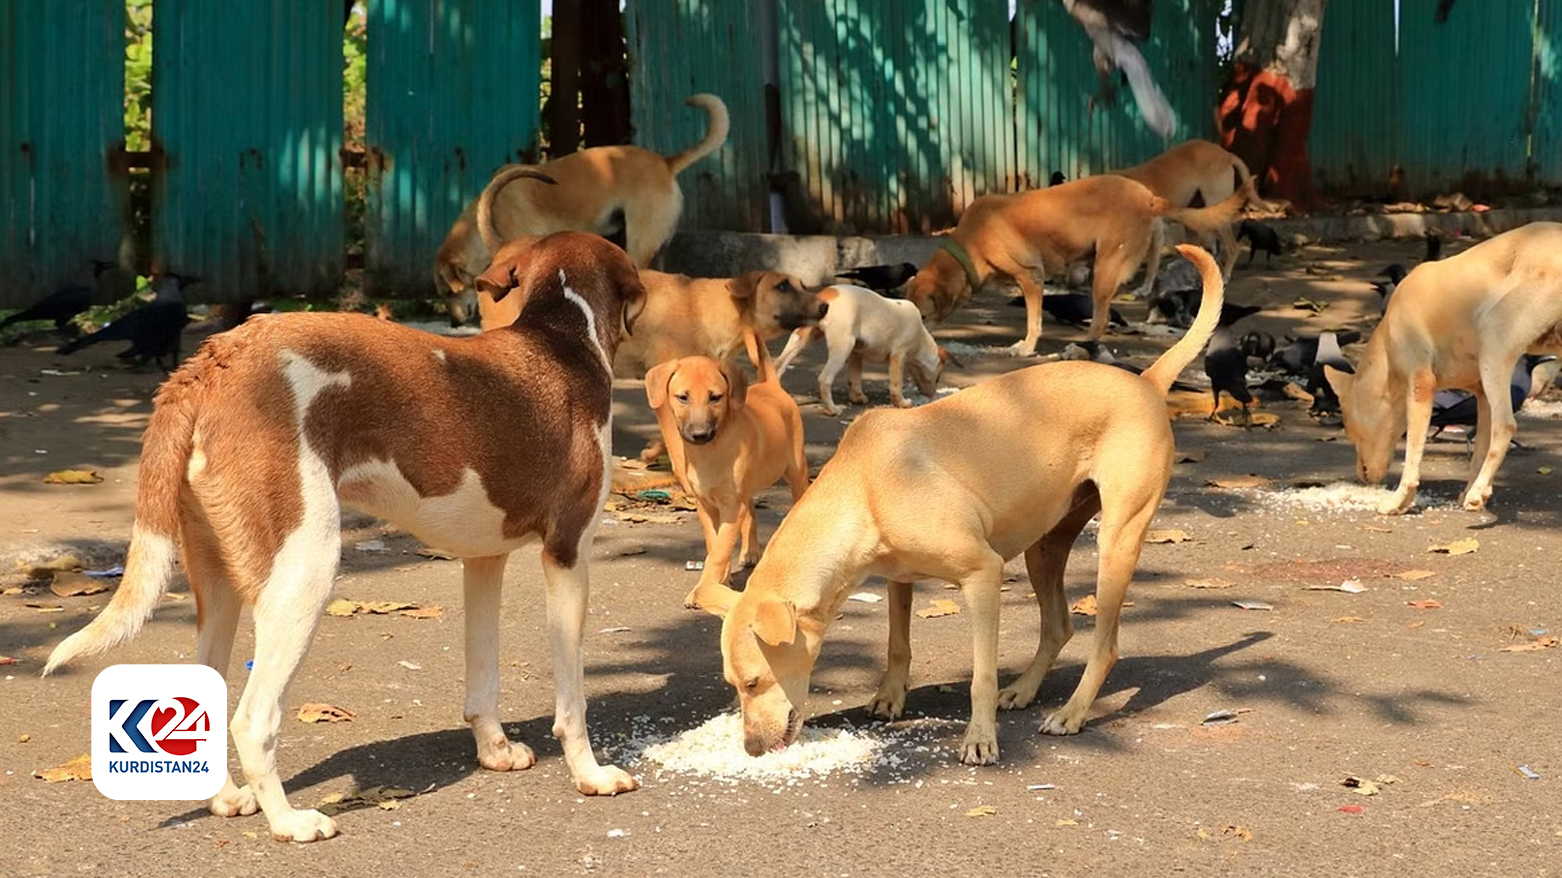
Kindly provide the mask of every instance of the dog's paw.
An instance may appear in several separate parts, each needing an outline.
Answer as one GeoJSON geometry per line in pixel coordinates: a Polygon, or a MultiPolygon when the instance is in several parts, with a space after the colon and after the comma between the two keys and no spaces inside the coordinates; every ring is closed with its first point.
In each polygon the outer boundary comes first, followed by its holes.
{"type": "Polygon", "coordinates": [[[1381,515],[1400,515],[1410,511],[1413,505],[1414,494],[1403,491],[1396,491],[1393,495],[1379,504],[1376,511],[1381,515]]]}
{"type": "Polygon", "coordinates": [[[575,779],[577,790],[584,795],[603,796],[612,796],[638,789],[638,781],[626,772],[613,765],[606,765],[597,767],[575,779]]]}
{"type": "Polygon", "coordinates": [[[869,715],[891,721],[897,719],[903,714],[907,695],[907,687],[905,683],[897,685],[886,682],[879,690],[867,706],[866,710],[869,715]]]}
{"type": "Polygon", "coordinates": [[[256,813],[258,809],[258,801],[250,786],[236,787],[230,781],[228,785],[209,801],[208,808],[213,815],[221,817],[247,816],[256,813]]]}
{"type": "Polygon", "coordinates": [[[892,404],[898,408],[909,408],[913,407],[913,403],[904,398],[896,398],[892,400],[892,404]]]}
{"type": "Polygon", "coordinates": [[[525,744],[511,741],[501,736],[488,745],[479,748],[478,762],[484,769],[501,772],[525,770],[536,764],[535,753],[525,744]]]}
{"type": "Polygon", "coordinates": [[[1032,357],[1036,356],[1035,342],[1028,343],[1023,340],[1010,346],[1007,350],[1010,356],[1017,357],[1032,357]]]}
{"type": "Polygon", "coordinates": [[[1462,500],[1462,508],[1467,511],[1478,512],[1483,510],[1490,498],[1492,492],[1490,488],[1479,490],[1473,488],[1466,492],[1462,500]]]}
{"type": "Polygon", "coordinates": [[[338,834],[335,821],[315,809],[289,811],[269,821],[271,834],[277,841],[293,841],[303,843],[330,838],[338,834]]]}
{"type": "Polygon", "coordinates": [[[1017,710],[1026,708],[1033,702],[1038,687],[1026,686],[1015,684],[998,690],[997,705],[1000,710],[1017,710]]]}
{"type": "Polygon", "coordinates": [[[853,403],[859,405],[865,405],[869,402],[868,398],[864,392],[859,390],[849,392],[849,400],[853,403]]]}
{"type": "Polygon", "coordinates": [[[821,404],[821,410],[824,415],[833,417],[840,415],[840,410],[837,406],[821,404]]]}
{"type": "Polygon", "coordinates": [[[1063,736],[1077,734],[1083,726],[1085,717],[1083,713],[1076,716],[1067,714],[1066,707],[1054,713],[1045,719],[1038,730],[1042,734],[1063,736]]]}
{"type": "Polygon", "coordinates": [[[961,762],[968,765],[988,765],[997,764],[999,757],[999,747],[994,730],[979,732],[973,729],[967,731],[961,750],[961,762]]]}

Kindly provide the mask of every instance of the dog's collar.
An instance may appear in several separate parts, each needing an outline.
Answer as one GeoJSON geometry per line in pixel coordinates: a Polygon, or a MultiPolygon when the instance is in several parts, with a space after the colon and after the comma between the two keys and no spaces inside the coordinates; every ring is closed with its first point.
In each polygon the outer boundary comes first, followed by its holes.
{"type": "Polygon", "coordinates": [[[965,273],[973,294],[980,287],[980,279],[971,257],[964,247],[955,239],[951,237],[946,237],[939,243],[939,248],[946,252],[959,263],[965,273]]]}

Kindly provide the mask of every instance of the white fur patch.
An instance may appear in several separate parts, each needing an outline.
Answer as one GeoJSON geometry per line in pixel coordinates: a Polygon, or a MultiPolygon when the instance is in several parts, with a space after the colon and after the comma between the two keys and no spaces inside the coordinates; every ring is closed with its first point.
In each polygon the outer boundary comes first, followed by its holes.
{"type": "Polygon", "coordinates": [[[447,363],[447,355],[445,350],[441,348],[435,348],[432,352],[434,358],[442,364],[447,363]]]}
{"type": "Polygon", "coordinates": [[[593,310],[588,302],[569,286],[564,270],[560,268],[559,275],[564,297],[578,307],[583,314],[587,325],[587,331],[604,365],[611,375],[612,367],[611,361],[602,345],[598,334],[593,310]]]}
{"type": "Polygon", "coordinates": [[[317,367],[301,355],[291,350],[284,349],[278,354],[283,361],[283,372],[293,393],[295,405],[296,426],[301,430],[304,417],[314,398],[321,392],[334,386],[350,387],[352,377],[346,372],[330,373],[317,367]]]}
{"type": "Polygon", "coordinates": [[[536,538],[530,535],[517,539],[507,539],[503,532],[505,512],[491,502],[476,471],[468,468],[463,471],[460,485],[449,494],[430,497],[420,496],[393,461],[375,460],[352,466],[342,473],[337,487],[343,502],[369,514],[395,522],[429,543],[463,557],[482,557],[510,551],[536,538]]]}
{"type": "Polygon", "coordinates": [[[194,483],[203,472],[206,466],[207,458],[203,446],[201,432],[197,429],[192,433],[191,442],[191,453],[186,465],[186,478],[188,482],[194,483]]]}

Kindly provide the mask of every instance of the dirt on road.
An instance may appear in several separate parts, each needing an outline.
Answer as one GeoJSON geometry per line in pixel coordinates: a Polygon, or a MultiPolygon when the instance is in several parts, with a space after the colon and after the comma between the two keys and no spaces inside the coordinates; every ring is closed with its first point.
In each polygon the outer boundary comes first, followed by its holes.
{"type": "MultiPolygon", "coordinates": [[[[299,807],[335,804],[340,836],[311,846],[272,842],[262,817],[215,818],[196,803],[110,801],[86,781],[35,777],[89,751],[89,694],[96,671],[111,663],[189,662],[194,646],[194,610],[182,578],[137,640],[46,680],[37,675],[50,649],[102,607],[110,592],[61,596],[12,568],[70,553],[89,571],[122,564],[130,527],[141,433],[161,374],[123,372],[103,347],[61,358],[42,335],[0,351],[0,658],[0,799],[7,820],[0,875],[914,875],[1562,875],[1562,694],[1561,601],[1556,580],[1562,548],[1562,404],[1543,398],[1528,408],[1487,514],[1463,513],[1454,502],[1467,466],[1462,438],[1431,443],[1418,514],[1383,519],[1354,501],[1352,454],[1337,424],[1312,420],[1300,403],[1273,395],[1259,410],[1280,417],[1274,428],[1249,430],[1183,417],[1173,424],[1183,461],[1153,527],[1181,533],[1145,547],[1122,623],[1119,660],[1079,736],[1040,737],[1036,726],[1073,691],[1093,632],[1086,614],[1032,707],[1000,715],[1001,764],[975,769],[958,763],[972,661],[968,620],[962,612],[912,620],[913,674],[906,719],[889,727],[864,715],[884,663],[885,605],[850,601],[829,634],[813,682],[810,725],[882,745],[870,762],[825,776],[725,780],[662,768],[642,755],[645,741],[690,730],[730,708],[713,617],[681,608],[704,548],[692,512],[618,497],[594,546],[586,671],[596,749],[641,777],[641,790],[606,800],[576,795],[551,732],[553,691],[543,625],[541,571],[530,551],[511,558],[503,613],[502,708],[510,734],[537,749],[537,766],[508,775],[480,769],[464,722],[459,563],[421,556],[415,538],[361,515],[347,515],[336,598],[414,604],[425,613],[327,616],[288,695],[278,757],[289,799],[299,807]],[[350,710],[351,722],[304,724],[294,713],[312,701],[350,710]],[[96,484],[45,484],[49,472],[95,470],[96,484]],[[1466,539],[1464,554],[1431,552],[1466,539]]],[[[1419,241],[1307,249],[1237,273],[1227,297],[1267,307],[1243,326],[1275,333],[1370,327],[1379,307],[1367,281],[1388,261],[1415,262],[1419,241]]],[[[1022,311],[988,290],[939,333],[976,354],[944,383],[957,388],[1032,362],[999,353],[1018,337],[1022,311]]],[[[1002,616],[1001,677],[1011,679],[1032,656],[1039,623],[1021,560],[1010,563],[1002,616]]],[[[804,412],[810,457],[817,470],[861,406],[822,416],[812,394],[821,348],[785,376],[804,412]]],[[[621,381],[616,396],[615,453],[633,457],[655,429],[638,382],[621,381]]],[[[1088,530],[1074,550],[1067,578],[1071,601],[1092,594],[1097,549],[1088,530]]],[[[1144,366],[1172,341],[1166,335],[1112,334],[1116,354],[1144,366]]],[[[236,704],[253,640],[241,623],[229,695],[236,704]]],[[[772,534],[789,501],[775,488],[761,511],[761,536],[772,534]]],[[[1041,350],[1052,355],[1083,331],[1047,325],[1041,350]]],[[[960,595],[930,581],[917,585],[916,608],[960,595]]],[[[887,402],[883,371],[867,373],[873,403],[887,402]]],[[[1131,321],[1143,320],[1143,303],[1118,302],[1131,321]]]]}

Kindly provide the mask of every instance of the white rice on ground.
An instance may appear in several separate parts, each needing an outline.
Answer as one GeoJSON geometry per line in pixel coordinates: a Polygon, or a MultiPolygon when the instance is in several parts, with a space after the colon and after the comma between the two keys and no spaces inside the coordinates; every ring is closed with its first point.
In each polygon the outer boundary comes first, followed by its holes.
{"type": "MultiPolygon", "coordinates": [[[[1373,512],[1395,493],[1392,489],[1350,482],[1338,481],[1327,485],[1302,488],[1275,487],[1246,489],[1242,492],[1255,495],[1263,507],[1276,511],[1303,511],[1315,513],[1373,512]]],[[[1452,508],[1456,505],[1453,498],[1422,490],[1417,492],[1416,505],[1424,509],[1452,508]]]]}

